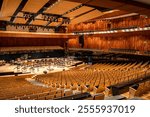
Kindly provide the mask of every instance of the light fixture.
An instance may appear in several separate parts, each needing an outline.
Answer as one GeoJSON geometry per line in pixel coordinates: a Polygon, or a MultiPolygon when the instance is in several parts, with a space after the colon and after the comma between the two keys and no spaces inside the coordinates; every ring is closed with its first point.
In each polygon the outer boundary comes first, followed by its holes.
{"type": "Polygon", "coordinates": [[[142,29],[144,30],[148,30],[148,28],[146,27],[144,28],[142,29]]]}
{"type": "Polygon", "coordinates": [[[138,31],[138,28],[135,28],[137,29],[133,29],[136,31],[138,31]]]}

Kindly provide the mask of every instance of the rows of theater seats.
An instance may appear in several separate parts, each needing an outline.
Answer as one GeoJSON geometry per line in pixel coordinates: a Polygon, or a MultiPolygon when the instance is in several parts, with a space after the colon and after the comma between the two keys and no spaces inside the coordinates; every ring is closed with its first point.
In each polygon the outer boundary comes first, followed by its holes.
{"type": "MultiPolygon", "coordinates": [[[[70,90],[58,89],[55,87],[47,87],[37,86],[30,83],[26,80],[24,79],[33,76],[31,75],[26,75],[24,76],[16,76],[0,77],[0,98],[1,100],[5,99],[14,100],[49,100],[56,99],[67,96],[72,96],[73,94],[73,90],[70,90]]],[[[96,95],[94,99],[98,99],[100,97],[96,95]]]]}
{"type": "Polygon", "coordinates": [[[119,64],[111,64],[107,63],[101,64],[96,64],[89,66],[84,69],[72,70],[55,73],[50,74],[40,75],[36,76],[36,80],[45,84],[51,87],[59,89],[66,89],[74,91],[87,92],[88,92],[92,95],[96,95],[100,93],[105,93],[106,96],[108,94],[107,90],[106,90],[108,86],[117,84],[119,83],[128,82],[131,80],[137,79],[143,77],[148,74],[150,74],[149,66],[148,62],[146,63],[139,63],[119,64]]]}
{"type": "MultiPolygon", "coordinates": [[[[41,75],[35,76],[36,80],[43,83],[47,85],[48,87],[35,86],[24,79],[32,76],[24,76],[4,77],[0,77],[0,99],[13,99],[30,100],[34,99],[35,100],[56,99],[61,97],[72,96],[72,95],[84,92],[88,92],[93,96],[88,98],[89,99],[104,99],[104,97],[108,96],[110,92],[106,90],[108,86],[124,82],[127,82],[131,80],[140,78],[145,76],[145,75],[150,73],[149,66],[148,62],[146,63],[140,63],[118,64],[112,64],[108,63],[89,65],[83,67],[85,68],[76,69],[72,69],[68,71],[59,72],[55,73],[41,75]]],[[[148,85],[143,85],[149,87],[150,87],[150,85],[146,84],[148,85]]]]}
{"type": "MultiPolygon", "coordinates": [[[[73,93],[73,90],[56,89],[50,89],[52,90],[41,92],[42,93],[38,93],[27,95],[17,97],[11,98],[9,99],[11,100],[55,100],[60,99],[64,97],[72,96],[77,95],[73,93]]],[[[84,99],[93,100],[100,100],[104,99],[104,93],[102,93],[92,96],[87,97],[84,99]]],[[[78,94],[80,94],[79,92],[78,94]]]]}
{"type": "Polygon", "coordinates": [[[26,95],[18,97],[12,98],[10,99],[24,100],[50,100],[60,98],[66,96],[74,94],[72,92],[72,91],[57,90],[56,88],[50,88],[47,90],[39,93],[29,94],[31,95],[26,95]]]}
{"type": "Polygon", "coordinates": [[[22,96],[34,94],[42,92],[49,90],[50,89],[38,86],[33,85],[24,79],[32,76],[30,75],[26,75],[24,76],[12,76],[4,77],[0,77],[0,99],[12,99],[10,98],[14,99],[12,98],[22,97],[22,96]]]}
{"type": "Polygon", "coordinates": [[[149,93],[150,91],[150,80],[143,82],[135,85],[129,88],[129,98],[141,97],[145,95],[143,94],[149,93]]]}

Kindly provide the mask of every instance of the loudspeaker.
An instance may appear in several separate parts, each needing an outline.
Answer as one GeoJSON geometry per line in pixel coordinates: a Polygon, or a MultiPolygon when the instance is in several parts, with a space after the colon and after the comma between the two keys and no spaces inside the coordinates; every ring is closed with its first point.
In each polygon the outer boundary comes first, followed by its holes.
{"type": "Polygon", "coordinates": [[[80,35],[82,36],[79,36],[79,44],[81,44],[82,49],[84,46],[84,35],[80,35]]]}

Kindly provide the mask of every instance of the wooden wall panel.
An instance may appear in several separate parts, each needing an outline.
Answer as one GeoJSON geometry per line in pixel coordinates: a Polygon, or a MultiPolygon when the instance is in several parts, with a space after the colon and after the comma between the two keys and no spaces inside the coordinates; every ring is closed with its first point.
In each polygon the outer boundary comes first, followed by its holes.
{"type": "Polygon", "coordinates": [[[4,47],[15,46],[61,46],[63,47],[64,45],[64,41],[65,43],[66,39],[50,38],[29,38],[21,37],[23,38],[13,37],[1,37],[0,40],[0,47],[4,47]]]}
{"type": "MultiPolygon", "coordinates": [[[[129,34],[126,33],[126,35],[112,36],[96,36],[94,35],[84,36],[84,48],[92,49],[96,49],[107,50],[114,48],[121,49],[133,49],[141,51],[145,51],[149,50],[150,52],[150,37],[149,35],[131,34],[133,35],[129,34]]],[[[79,44],[78,39],[70,39],[69,42],[69,47],[74,47],[78,48],[80,47],[79,44]]]]}
{"type": "Polygon", "coordinates": [[[4,31],[0,31],[0,47],[3,47],[8,46],[6,47],[13,46],[60,46],[64,47],[64,43],[70,38],[76,38],[77,36],[75,35],[63,33],[38,33],[22,32],[18,32],[4,31]]]}
{"type": "Polygon", "coordinates": [[[115,19],[109,20],[97,20],[92,22],[88,22],[76,24],[74,25],[75,24],[70,24],[68,27],[68,32],[84,31],[88,31],[101,30],[105,30],[121,28],[136,27],[142,27],[150,25],[150,18],[149,18],[142,16],[135,16],[131,17],[128,17],[115,19]]]}
{"type": "Polygon", "coordinates": [[[116,37],[98,37],[86,36],[85,39],[85,44],[84,48],[88,48],[97,49],[107,50],[112,48],[116,48],[121,49],[121,48],[126,49],[133,49],[137,50],[144,51],[150,50],[150,38],[149,36],[135,35],[130,36],[132,35],[128,36],[116,37]]]}
{"type": "Polygon", "coordinates": [[[68,42],[68,47],[71,48],[80,48],[80,46],[78,38],[72,38],[74,39],[69,39],[68,42]]]}

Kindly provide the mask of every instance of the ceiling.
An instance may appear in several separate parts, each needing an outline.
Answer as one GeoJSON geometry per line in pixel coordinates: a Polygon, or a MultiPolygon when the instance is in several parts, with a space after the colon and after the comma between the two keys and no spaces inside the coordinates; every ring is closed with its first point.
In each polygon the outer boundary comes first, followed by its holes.
{"type": "Polygon", "coordinates": [[[76,24],[81,22],[90,21],[91,19],[108,17],[122,15],[130,13],[139,13],[145,15],[150,16],[150,1],[148,0],[36,0],[36,3],[35,0],[0,0],[0,20],[3,21],[7,21],[7,23],[12,25],[38,26],[55,28],[59,27],[66,26],[70,23],[72,24],[76,24]]]}

